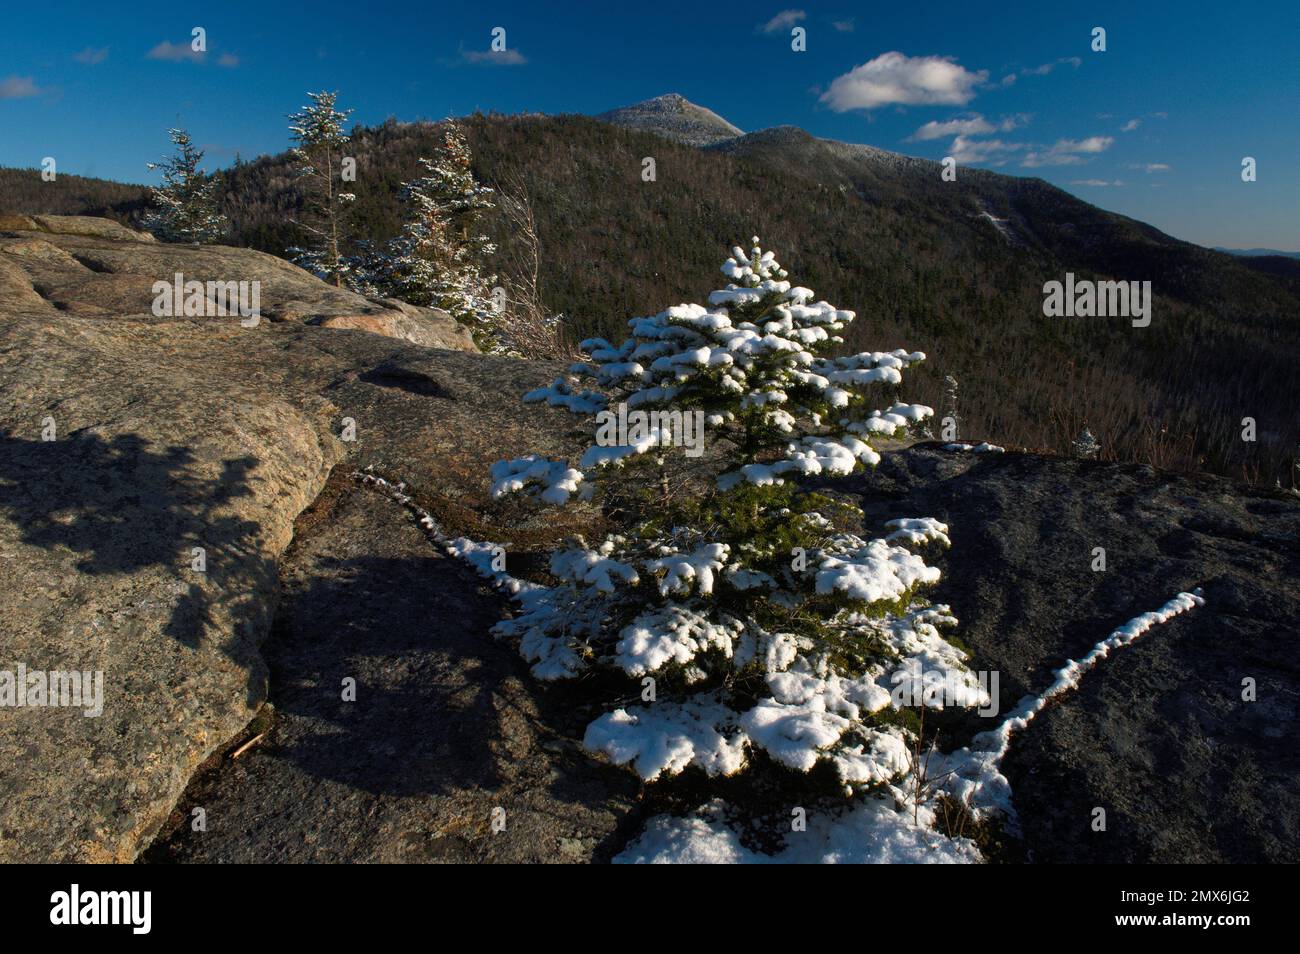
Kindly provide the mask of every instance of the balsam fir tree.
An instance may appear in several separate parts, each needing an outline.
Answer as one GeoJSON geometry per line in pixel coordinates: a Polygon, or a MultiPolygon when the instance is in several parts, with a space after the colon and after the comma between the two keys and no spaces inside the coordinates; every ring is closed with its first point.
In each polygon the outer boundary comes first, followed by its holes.
{"type": "Polygon", "coordinates": [[[580,344],[590,360],[570,369],[598,386],[586,391],[563,379],[524,397],[599,416],[596,439],[576,465],[532,456],[497,463],[492,495],[529,494],[556,506],[576,497],[600,501],[622,530],[591,547],[581,540],[553,555],[550,568],[558,584],[519,587],[520,614],[498,626],[499,635],[516,638],[536,677],[551,680],[604,671],[626,682],[586,733],[584,745],[650,780],[694,766],[711,776],[742,771],[760,750],[784,766],[804,772],[828,761],[846,792],[898,782],[913,764],[911,733],[900,725],[899,708],[983,705],[989,697],[938,628],[955,623],[946,606],[930,604],[923,593],[941,575],[917,551],[948,544],[946,525],[927,517],[892,520],[874,537],[846,528],[862,512],[800,486],[799,477],[844,476],[880,460],[872,441],[902,434],[932,414],[930,407],[896,402],[874,409],[871,392],[896,389],[904,370],[925,356],[900,350],[832,357],[853,316],[792,285],[772,253],[760,250],[757,237],[748,256],[738,247],[722,268],[731,283],[709,296],[710,308],[688,303],[630,322],[631,337],[618,346],[597,338],[580,344]],[[642,412],[660,412],[611,439],[616,426],[642,412]],[[688,441],[687,419],[701,421],[704,445],[688,441]]]}
{"type": "Polygon", "coordinates": [[[410,211],[401,233],[390,245],[382,271],[382,285],[389,294],[412,304],[439,307],[470,328],[481,349],[498,352],[510,349],[494,332],[492,289],[497,276],[484,273],[484,263],[496,248],[480,230],[481,216],[493,208],[492,189],[479,184],[472,173],[470,149],[457,123],[446,122],[442,142],[433,159],[419,159],[425,175],[403,184],[400,196],[410,211]]]}
{"type": "Polygon", "coordinates": [[[191,138],[184,129],[169,129],[170,140],[176,147],[175,154],[157,163],[147,163],[148,170],[162,170],[163,186],[151,189],[151,198],[155,207],[145,215],[143,222],[145,228],[163,240],[176,242],[209,243],[221,237],[228,229],[228,221],[218,210],[214,180],[204,175],[199,169],[204,153],[193,145],[191,138]]]}
{"type": "Polygon", "coordinates": [[[336,110],[337,92],[307,93],[311,103],[289,116],[291,132],[296,144],[291,153],[296,164],[296,172],[304,188],[304,213],[296,222],[310,237],[309,245],[291,249],[295,263],[341,288],[353,267],[343,252],[347,237],[347,212],[356,196],[342,188],[342,168],[345,147],[350,140],[343,128],[353,110],[336,110]]]}

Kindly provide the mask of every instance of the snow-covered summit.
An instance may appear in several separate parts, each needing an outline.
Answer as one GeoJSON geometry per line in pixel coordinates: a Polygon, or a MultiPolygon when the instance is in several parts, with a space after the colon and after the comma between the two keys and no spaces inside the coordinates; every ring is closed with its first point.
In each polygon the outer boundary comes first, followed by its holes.
{"type": "Polygon", "coordinates": [[[813,161],[832,159],[841,161],[862,162],[893,168],[935,166],[933,162],[865,145],[847,143],[817,137],[798,126],[780,125],[746,133],[713,111],[693,103],[676,93],[670,93],[597,115],[597,119],[617,125],[654,133],[682,143],[718,151],[746,153],[756,150],[779,150],[799,155],[813,161]]]}
{"type": "Polygon", "coordinates": [[[678,93],[670,93],[600,114],[595,118],[615,124],[652,132],[689,145],[703,146],[712,144],[743,135],[743,131],[712,111],[691,102],[678,93]]]}

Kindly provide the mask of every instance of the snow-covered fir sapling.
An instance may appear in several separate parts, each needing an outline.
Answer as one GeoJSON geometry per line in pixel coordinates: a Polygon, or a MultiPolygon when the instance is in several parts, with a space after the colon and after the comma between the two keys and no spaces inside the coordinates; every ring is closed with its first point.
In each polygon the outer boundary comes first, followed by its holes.
{"type": "Polygon", "coordinates": [[[694,766],[711,776],[739,772],[763,754],[803,773],[829,762],[846,792],[889,783],[900,787],[912,759],[899,708],[984,705],[988,698],[958,650],[938,630],[955,623],[946,606],[930,604],[923,593],[941,575],[919,552],[949,543],[945,524],[926,517],[892,520],[874,537],[847,529],[862,513],[801,485],[800,478],[847,475],[880,460],[871,442],[900,435],[933,413],[929,407],[895,402],[874,409],[873,392],[892,393],[923,353],[900,351],[833,356],[854,313],[836,308],[787,280],[786,271],[755,240],[750,254],[737,247],[721,269],[731,282],[709,296],[709,307],[687,303],[629,322],[632,336],[617,346],[598,338],[580,344],[589,360],[570,369],[591,387],[561,379],[524,397],[597,417],[593,442],[576,465],[534,456],[499,462],[493,469],[493,496],[524,492],[556,506],[576,497],[600,502],[620,530],[593,546],[581,540],[551,556],[554,585],[521,587],[519,615],[499,625],[498,633],[515,638],[537,677],[551,681],[602,669],[627,682],[586,732],[584,745],[650,780],[694,766]],[[680,421],[696,415],[703,423],[704,453],[683,444],[680,421]],[[611,444],[612,420],[634,418],[637,411],[648,415],[611,444]]]}
{"type": "Polygon", "coordinates": [[[295,263],[341,288],[352,271],[352,264],[343,252],[348,239],[348,211],[355,200],[355,194],[342,188],[342,172],[346,148],[350,139],[344,128],[353,110],[337,110],[337,92],[308,93],[310,103],[289,116],[291,133],[295,143],[291,153],[303,194],[303,211],[295,221],[308,237],[307,246],[288,249],[295,263]]]}
{"type": "Polygon", "coordinates": [[[943,415],[941,433],[943,440],[951,442],[959,440],[960,432],[960,418],[958,412],[958,383],[955,377],[951,375],[944,375],[943,415]]]}
{"type": "Polygon", "coordinates": [[[176,149],[175,154],[156,163],[147,163],[147,169],[162,171],[163,186],[151,189],[151,199],[154,207],[147,212],[143,221],[144,227],[165,241],[184,242],[199,244],[215,241],[227,231],[229,222],[219,211],[215,191],[216,181],[204,175],[198,167],[205,153],[193,145],[190,135],[182,128],[169,129],[169,137],[176,149]]]}
{"type": "Polygon", "coordinates": [[[492,290],[497,277],[487,272],[486,260],[495,252],[495,246],[482,231],[481,216],[494,208],[492,188],[481,185],[472,174],[472,155],[462,130],[454,121],[443,123],[442,140],[433,157],[418,160],[425,174],[403,184],[400,195],[407,217],[400,234],[388,245],[377,281],[388,294],[413,304],[440,307],[469,327],[481,349],[493,353],[508,353],[511,349],[496,332],[492,290]]]}

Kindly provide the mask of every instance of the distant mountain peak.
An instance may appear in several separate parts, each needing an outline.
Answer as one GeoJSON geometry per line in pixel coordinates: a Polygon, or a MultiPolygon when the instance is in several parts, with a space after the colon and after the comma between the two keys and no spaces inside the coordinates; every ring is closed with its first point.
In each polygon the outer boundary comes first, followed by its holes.
{"type": "Polygon", "coordinates": [[[919,159],[865,145],[856,145],[817,137],[800,127],[788,124],[770,127],[748,134],[709,109],[693,103],[679,93],[667,93],[627,106],[605,112],[594,117],[612,124],[649,132],[689,145],[727,152],[745,152],[757,149],[784,149],[792,152],[822,149],[842,159],[861,160],[892,166],[931,164],[929,160],[919,159]]]}
{"type": "Polygon", "coordinates": [[[743,135],[743,131],[709,109],[694,104],[678,93],[668,93],[628,106],[619,108],[600,114],[596,118],[613,124],[655,133],[686,144],[698,146],[710,145],[743,135]]]}
{"type": "Polygon", "coordinates": [[[679,93],[666,93],[633,105],[648,108],[669,108],[684,112],[688,107],[695,107],[692,103],[679,93]]]}

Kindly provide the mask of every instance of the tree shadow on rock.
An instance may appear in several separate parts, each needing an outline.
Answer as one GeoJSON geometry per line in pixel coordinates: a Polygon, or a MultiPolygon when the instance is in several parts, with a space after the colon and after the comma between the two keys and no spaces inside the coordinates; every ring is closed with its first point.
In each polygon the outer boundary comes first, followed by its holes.
{"type": "Polygon", "coordinates": [[[455,402],[455,397],[443,384],[424,372],[406,366],[399,362],[387,361],[359,376],[359,380],[376,386],[401,390],[414,395],[432,397],[455,402]]]}
{"type": "Polygon", "coordinates": [[[510,667],[501,664],[500,650],[482,635],[495,618],[458,577],[462,569],[441,558],[321,557],[312,560],[308,577],[286,579],[281,609],[266,653],[272,674],[271,694],[278,716],[274,755],[314,778],[331,780],[376,794],[414,795],[462,788],[495,789],[501,782],[499,763],[510,751],[509,720],[500,718],[510,667]],[[344,698],[354,685],[354,698],[344,698]]]}
{"type": "Polygon", "coordinates": [[[229,601],[234,627],[220,648],[232,661],[250,671],[249,703],[261,696],[256,639],[269,621],[266,601],[257,596],[275,583],[275,564],[261,553],[261,526],[255,521],[220,511],[234,500],[252,495],[251,475],[260,462],[253,455],[223,460],[220,476],[209,478],[196,475],[202,465],[190,448],[172,445],[155,449],[151,441],[136,434],[121,434],[107,440],[89,432],[74,432],[53,441],[31,440],[0,433],[0,514],[18,526],[23,542],[50,552],[54,560],[62,550],[75,554],[75,570],[93,576],[130,575],[158,566],[188,583],[162,631],[191,649],[213,635],[213,601],[219,597],[229,601]],[[202,575],[192,568],[193,548],[204,548],[206,568],[202,575]]]}

